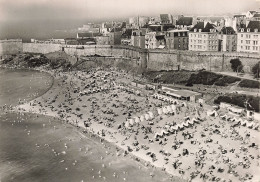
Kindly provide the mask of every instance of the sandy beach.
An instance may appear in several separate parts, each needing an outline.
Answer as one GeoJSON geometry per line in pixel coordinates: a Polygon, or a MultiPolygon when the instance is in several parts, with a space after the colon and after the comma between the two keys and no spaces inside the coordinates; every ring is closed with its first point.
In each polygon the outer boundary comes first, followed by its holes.
{"type": "Polygon", "coordinates": [[[225,111],[218,110],[216,116],[211,116],[207,115],[207,111],[214,111],[213,107],[205,104],[201,107],[198,103],[191,103],[180,101],[172,103],[154,97],[154,93],[130,87],[132,76],[122,71],[97,69],[87,72],[78,71],[72,72],[47,71],[55,78],[52,88],[42,96],[32,101],[18,106],[16,110],[20,112],[28,112],[42,114],[59,118],[73,125],[80,127],[88,133],[94,134],[115,145],[124,151],[115,155],[128,155],[135,156],[144,161],[144,166],[154,166],[161,169],[174,176],[182,177],[184,180],[201,181],[258,181],[259,177],[259,131],[251,128],[240,125],[234,118],[239,119],[239,117],[225,111]],[[175,111],[163,111],[166,107],[175,105],[175,111]],[[219,117],[224,115],[228,117],[219,117]]]}

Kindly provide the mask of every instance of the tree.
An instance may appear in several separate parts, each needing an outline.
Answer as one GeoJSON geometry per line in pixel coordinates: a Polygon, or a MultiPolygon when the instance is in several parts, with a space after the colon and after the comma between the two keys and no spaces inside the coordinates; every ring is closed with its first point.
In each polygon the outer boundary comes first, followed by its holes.
{"type": "Polygon", "coordinates": [[[253,73],[255,78],[259,78],[260,74],[259,76],[260,72],[259,74],[260,70],[260,62],[258,62],[258,63],[254,65],[252,69],[252,73],[253,73]]]}
{"type": "Polygon", "coordinates": [[[241,72],[243,70],[243,66],[241,62],[238,58],[234,58],[236,59],[231,59],[230,61],[232,70],[235,72],[241,72]]]}

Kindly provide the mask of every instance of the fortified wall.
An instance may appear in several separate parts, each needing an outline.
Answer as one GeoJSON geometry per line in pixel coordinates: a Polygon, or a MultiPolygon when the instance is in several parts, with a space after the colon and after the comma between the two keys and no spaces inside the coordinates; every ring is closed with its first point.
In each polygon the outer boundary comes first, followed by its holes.
{"type": "Polygon", "coordinates": [[[260,55],[258,54],[239,53],[217,52],[199,52],[187,51],[165,50],[148,50],[127,46],[113,45],[115,46],[105,45],[70,45],[50,44],[28,43],[23,43],[22,46],[23,52],[41,53],[45,54],[46,53],[58,51],[64,51],[68,54],[74,56],[87,56],[96,55],[105,56],[104,61],[112,59],[116,61],[128,61],[131,65],[143,68],[149,70],[175,70],[179,69],[192,70],[198,70],[203,69],[211,71],[231,71],[230,60],[235,58],[239,58],[243,65],[246,72],[249,72],[256,63],[260,61],[260,55]]]}
{"type": "Polygon", "coordinates": [[[221,52],[205,52],[183,51],[177,51],[169,50],[171,51],[163,50],[149,50],[147,64],[147,69],[152,70],[168,70],[177,69],[194,70],[198,70],[203,69],[211,71],[231,71],[230,60],[232,59],[239,58],[243,65],[246,72],[250,72],[252,67],[258,62],[260,61],[260,55],[258,54],[237,53],[221,52]]]}
{"type": "Polygon", "coordinates": [[[5,40],[0,40],[0,53],[1,57],[3,54],[3,56],[13,54],[17,54],[23,52],[23,46],[22,39],[7,39],[5,40]]]}

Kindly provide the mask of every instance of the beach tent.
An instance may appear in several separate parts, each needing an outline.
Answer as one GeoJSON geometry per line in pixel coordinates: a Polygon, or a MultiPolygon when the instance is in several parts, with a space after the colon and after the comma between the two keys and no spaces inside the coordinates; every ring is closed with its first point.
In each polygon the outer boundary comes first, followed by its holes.
{"type": "Polygon", "coordinates": [[[255,123],[254,128],[254,129],[258,130],[259,128],[259,123],[255,123]]]}
{"type": "Polygon", "coordinates": [[[190,116],[187,116],[185,117],[184,118],[185,121],[190,120],[190,116]]]}
{"type": "Polygon", "coordinates": [[[170,129],[170,126],[167,124],[163,127],[168,130],[170,129]]]}
{"type": "Polygon", "coordinates": [[[247,120],[245,120],[240,123],[242,126],[247,126],[247,120]]]}
{"type": "Polygon", "coordinates": [[[254,122],[248,122],[247,127],[249,128],[253,128],[254,124],[254,122]]]}
{"type": "Polygon", "coordinates": [[[163,112],[161,108],[159,108],[157,109],[158,115],[161,115],[163,112]]]}
{"type": "Polygon", "coordinates": [[[180,129],[183,129],[184,127],[183,123],[180,123],[179,126],[180,129]]]}
{"type": "Polygon", "coordinates": [[[161,137],[161,133],[160,135],[157,131],[154,136],[154,140],[155,139],[159,137],[161,137]]]}
{"type": "Polygon", "coordinates": [[[191,126],[192,125],[194,124],[194,120],[188,120],[188,122],[191,126]]]}
{"type": "Polygon", "coordinates": [[[189,123],[187,122],[183,122],[183,126],[188,127],[189,127],[189,123]]]}
{"type": "Polygon", "coordinates": [[[214,117],[218,116],[218,114],[215,110],[213,111],[207,111],[207,116],[214,116],[214,117]]]}
{"type": "Polygon", "coordinates": [[[160,132],[161,136],[167,135],[169,133],[167,131],[163,130],[161,130],[161,134],[160,132]]]}
{"type": "Polygon", "coordinates": [[[149,114],[145,114],[144,116],[147,121],[150,120],[149,114]]]}
{"type": "Polygon", "coordinates": [[[194,118],[190,121],[196,123],[200,123],[198,122],[200,121],[194,118]]]}
{"type": "Polygon", "coordinates": [[[225,115],[220,116],[221,119],[226,119],[227,117],[226,113],[225,115]]]}
{"type": "Polygon", "coordinates": [[[140,121],[143,122],[145,121],[145,119],[143,115],[140,116],[140,121]]]}
{"type": "Polygon", "coordinates": [[[148,113],[150,117],[151,120],[152,118],[153,120],[154,116],[153,112],[149,111],[148,113]]]}
{"type": "Polygon", "coordinates": [[[176,124],[175,126],[171,126],[171,131],[177,131],[178,130],[178,126],[176,124]]]}
{"type": "Polygon", "coordinates": [[[135,117],[135,119],[134,117],[135,123],[140,123],[140,121],[139,117],[135,117]]]}
{"type": "Polygon", "coordinates": [[[174,100],[174,104],[177,105],[180,103],[176,100],[174,100]]]}

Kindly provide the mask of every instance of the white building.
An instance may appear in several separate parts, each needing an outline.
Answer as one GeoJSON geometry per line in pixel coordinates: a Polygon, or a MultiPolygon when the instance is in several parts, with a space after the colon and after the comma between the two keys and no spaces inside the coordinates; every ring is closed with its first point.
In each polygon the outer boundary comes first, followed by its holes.
{"type": "Polygon", "coordinates": [[[194,51],[218,51],[218,34],[217,30],[213,24],[206,22],[198,22],[189,32],[189,50],[194,51]]]}
{"type": "Polygon", "coordinates": [[[259,54],[260,52],[260,21],[250,21],[247,26],[246,28],[242,28],[238,31],[237,40],[237,52],[257,53],[259,54]]]}

